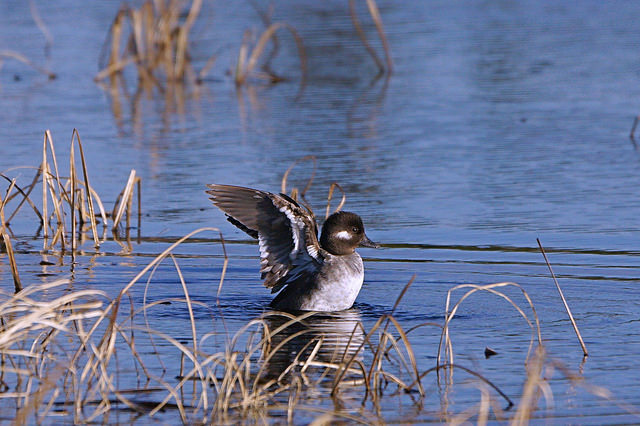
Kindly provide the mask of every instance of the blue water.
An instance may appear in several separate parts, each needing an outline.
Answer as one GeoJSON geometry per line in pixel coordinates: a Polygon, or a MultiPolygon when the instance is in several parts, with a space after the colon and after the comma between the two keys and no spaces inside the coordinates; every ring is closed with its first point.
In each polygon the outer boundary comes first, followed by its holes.
{"type": "MultiPolygon", "coordinates": [[[[380,250],[362,249],[367,276],[356,306],[368,326],[390,309],[404,284],[415,274],[415,280],[396,312],[405,330],[424,321],[443,321],[447,290],[460,283],[486,284],[508,280],[520,284],[533,299],[550,356],[593,384],[611,390],[612,402],[575,387],[556,371],[550,383],[555,405],[536,414],[556,418],[555,423],[638,423],[625,407],[640,407],[637,366],[640,350],[638,286],[639,273],[640,150],[628,136],[634,117],[640,113],[640,7],[634,2],[582,1],[579,5],[550,2],[379,2],[394,65],[391,77],[377,77],[377,69],[355,33],[345,2],[276,2],[272,22],[287,22],[301,34],[308,58],[308,78],[301,96],[299,63],[293,38],[282,31],[279,54],[272,66],[288,79],[273,86],[254,79],[251,86],[236,89],[231,75],[245,28],[260,33],[262,20],[249,3],[205,4],[192,36],[193,65],[198,71],[212,54],[218,55],[214,66],[201,87],[188,86],[170,99],[156,93],[134,97],[136,79],[128,74],[129,94],[114,96],[93,81],[108,27],[118,9],[118,3],[38,2],[37,7],[53,37],[49,61],[44,57],[44,38],[31,18],[28,3],[11,1],[0,4],[0,49],[16,50],[58,74],[53,81],[17,61],[5,59],[0,70],[0,171],[28,185],[35,171],[9,167],[40,165],[43,131],[51,128],[61,164],[66,164],[72,128],[80,131],[94,187],[110,210],[132,167],[142,178],[142,225],[129,250],[109,239],[96,254],[88,242],[72,269],[74,288],[98,288],[114,294],[170,242],[201,226],[219,226],[226,239],[239,242],[227,246],[230,261],[220,303],[230,334],[250,318],[260,315],[271,297],[258,280],[258,248],[211,206],[204,192],[204,183],[230,183],[279,192],[281,175],[296,159],[315,154],[318,167],[308,199],[322,218],[329,184],[337,181],[347,192],[346,208],[363,216],[369,236],[385,246],[380,250]],[[582,353],[535,240],[542,240],[591,354],[582,364],[582,353]]],[[[451,328],[457,362],[480,371],[517,401],[525,376],[524,359],[530,336],[529,326],[509,304],[494,296],[480,293],[465,303],[451,328]],[[485,345],[496,349],[500,355],[484,360],[485,345]]],[[[202,241],[182,245],[180,263],[192,297],[214,307],[223,253],[212,232],[202,241]]],[[[25,210],[11,223],[22,280],[33,283],[71,274],[70,257],[55,258],[61,266],[40,266],[42,242],[34,215],[25,210]]],[[[433,366],[440,332],[424,327],[410,334],[422,370],[433,366]]],[[[173,266],[168,263],[156,273],[150,291],[153,298],[182,295],[173,266]]],[[[403,418],[432,419],[440,404],[433,381],[425,380],[432,387],[423,411],[398,413],[388,406],[382,417],[390,421],[403,418]]],[[[478,401],[478,392],[460,385],[449,409],[456,414],[478,401]]],[[[184,313],[156,318],[157,325],[183,334],[189,317],[184,313]]],[[[363,2],[357,6],[368,36],[379,53],[381,48],[363,2]]],[[[302,163],[293,172],[290,181],[301,187],[310,173],[310,163],[302,163]]],[[[3,289],[13,286],[5,253],[1,253],[0,272],[3,289]]],[[[515,288],[510,293],[523,308],[527,304],[515,288]]],[[[201,324],[204,333],[210,322],[205,314],[201,324]]],[[[143,286],[132,291],[141,298],[143,286]]]]}

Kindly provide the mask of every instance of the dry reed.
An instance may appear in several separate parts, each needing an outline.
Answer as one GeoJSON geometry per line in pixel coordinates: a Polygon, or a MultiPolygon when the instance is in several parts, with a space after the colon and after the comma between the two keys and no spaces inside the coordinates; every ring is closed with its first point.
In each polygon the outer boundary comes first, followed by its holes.
{"type": "Polygon", "coordinates": [[[48,80],[52,80],[56,78],[56,74],[48,69],[41,66],[33,62],[21,53],[11,50],[0,50],[0,68],[2,67],[2,58],[13,59],[19,61],[41,73],[47,76],[48,80]]]}
{"type": "Polygon", "coordinates": [[[582,349],[584,357],[588,356],[588,352],[585,345],[576,323],[574,319],[571,311],[565,298],[561,288],[558,282],[550,264],[544,249],[539,239],[536,240],[543,256],[546,264],[552,277],[560,296],[566,311],[570,319],[571,323],[573,327],[582,349]]]}
{"type": "MultiPolygon", "coordinates": [[[[424,384],[431,372],[450,371],[447,389],[452,386],[454,368],[474,377],[481,396],[477,405],[456,414],[443,407],[441,420],[455,425],[475,419],[480,425],[494,419],[508,419],[515,425],[527,424],[536,412],[541,397],[551,406],[554,398],[548,381],[554,369],[563,373],[566,379],[611,402],[612,394],[592,385],[548,357],[544,349],[539,319],[528,293],[516,283],[453,286],[448,292],[443,323],[424,322],[406,331],[394,315],[415,277],[406,284],[389,313],[379,317],[369,329],[355,312],[328,314],[309,312],[298,315],[282,312],[269,312],[250,320],[233,335],[221,349],[210,343],[216,331],[199,331],[194,309],[210,309],[206,304],[194,300],[173,251],[184,242],[205,231],[219,234],[224,260],[217,291],[220,297],[228,261],[222,233],[215,228],[199,228],[173,243],[145,267],[109,301],[104,293],[95,290],[61,291],[64,279],[47,285],[29,286],[13,295],[0,291],[0,387],[0,403],[12,402],[17,423],[42,422],[55,417],[73,423],[108,422],[116,407],[125,407],[136,416],[179,418],[183,423],[211,423],[266,422],[279,414],[293,424],[301,413],[318,425],[337,420],[371,424],[384,422],[383,403],[390,398],[412,401],[419,413],[429,392],[424,384]],[[467,367],[454,363],[450,324],[464,302],[478,292],[486,292],[508,302],[532,329],[523,385],[514,413],[510,416],[497,404],[494,393],[507,401],[507,410],[515,404],[494,382],[467,367]],[[412,331],[422,327],[435,327],[440,335],[436,366],[423,370],[408,338],[412,331]],[[148,302],[147,294],[158,266],[167,258],[171,260],[182,296],[148,302]],[[170,316],[179,304],[187,309],[188,332],[176,337],[150,326],[148,313],[171,308],[170,316]],[[141,306],[137,306],[132,290],[147,277],[141,306]],[[520,291],[528,308],[523,308],[504,291],[510,287],[520,291]],[[320,408],[310,403],[310,398],[325,398],[334,402],[334,409],[320,408]],[[459,290],[467,291],[452,305],[452,294],[459,290]],[[160,355],[182,361],[165,365],[160,355]],[[131,388],[121,386],[135,381],[138,385],[131,388]],[[158,370],[156,356],[163,367],[158,370]]],[[[41,172],[43,179],[43,199],[53,201],[54,213],[41,215],[50,221],[65,204],[88,203],[88,195],[81,190],[90,187],[86,171],[82,181],[72,172],[68,179],[60,177],[50,134],[46,133],[41,172]],[[55,175],[49,166],[47,146],[51,152],[55,175]]],[[[121,220],[125,203],[130,206],[136,177],[133,170],[113,216],[121,220]]],[[[14,180],[0,204],[2,231],[6,230],[2,213],[10,193],[28,196],[32,188],[19,192],[14,180]]],[[[85,168],[80,139],[75,132],[82,164],[85,168]]],[[[281,179],[284,193],[290,168],[281,179]]],[[[310,184],[298,193],[302,200],[310,184]]],[[[78,215],[89,214],[77,206],[78,215]]]]}
{"type": "MultiPolygon", "coordinates": [[[[72,133],[69,155],[69,172],[67,177],[61,174],[52,135],[48,129],[44,134],[41,165],[37,168],[31,184],[23,189],[3,173],[0,176],[10,182],[10,189],[2,203],[2,234],[10,235],[4,231],[9,228],[10,222],[26,203],[31,207],[40,222],[44,238],[44,250],[52,250],[58,243],[63,251],[69,249],[72,255],[77,251],[77,240],[89,230],[96,250],[106,238],[106,231],[108,224],[108,215],[105,210],[102,200],[90,183],[89,170],[85,157],[83,145],[78,131],[74,129],[72,133]],[[34,203],[31,194],[40,181],[42,189],[42,199],[40,208],[34,203]],[[5,222],[5,206],[16,197],[20,201],[5,222]],[[98,222],[103,224],[102,236],[98,231],[98,222]],[[88,224],[88,230],[84,229],[88,224]]],[[[132,170],[127,184],[117,199],[112,214],[114,218],[113,228],[117,228],[126,212],[126,229],[130,228],[130,223],[135,185],[137,185],[137,193],[138,229],[140,224],[141,208],[141,200],[140,193],[141,181],[132,170]]]]}
{"type": "MultiPolygon", "coordinates": [[[[199,233],[207,231],[219,233],[216,228],[203,228],[193,232],[168,247],[123,288],[114,300],[103,302],[105,294],[93,290],[75,291],[47,300],[37,294],[50,293],[67,282],[63,280],[46,285],[28,287],[15,295],[0,294],[0,335],[1,379],[8,389],[0,398],[14,401],[17,418],[24,422],[43,421],[53,415],[78,423],[108,420],[111,411],[120,403],[138,416],[178,416],[183,423],[230,423],[265,421],[278,411],[295,423],[295,415],[325,421],[329,418],[371,424],[383,421],[380,410],[384,400],[409,395],[418,405],[428,395],[423,384],[430,372],[445,368],[456,368],[477,378],[480,391],[479,404],[467,410],[445,417],[449,423],[456,424],[475,418],[481,425],[494,416],[504,421],[506,414],[494,401],[493,391],[504,398],[510,407],[513,403],[495,384],[467,367],[447,363],[422,371],[407,334],[393,314],[412,281],[407,284],[389,314],[383,315],[367,330],[357,313],[326,314],[311,312],[297,315],[281,312],[269,312],[248,322],[235,333],[221,351],[210,351],[210,340],[216,333],[198,331],[194,308],[209,309],[205,304],[193,300],[176,259],[171,253],[180,244],[199,233]],[[146,286],[152,286],[155,268],[167,257],[173,263],[183,297],[143,302],[136,308],[129,292],[147,276],[146,286]],[[174,309],[180,304],[186,307],[189,339],[183,335],[178,338],[149,326],[146,315],[164,307],[168,301],[174,309]],[[172,352],[184,359],[180,364],[164,365],[162,372],[152,369],[156,351],[140,350],[146,339],[163,341],[163,357],[172,352]],[[305,402],[308,394],[341,401],[336,409],[323,409],[305,402]],[[134,366],[139,386],[132,388],[120,388],[117,383],[132,383],[118,365],[134,366]],[[349,401],[360,394],[360,401],[353,405],[349,401]],[[145,315],[144,326],[136,318],[145,315]]],[[[510,420],[512,424],[528,424],[542,395],[551,407],[553,396],[547,379],[554,364],[549,362],[542,345],[538,345],[535,355],[529,358],[522,395],[510,420]]],[[[597,387],[590,392],[612,400],[611,394],[597,387]]],[[[584,380],[565,373],[569,379],[590,389],[584,380]]],[[[440,324],[424,323],[440,329],[440,324]]]]}
{"type": "Polygon", "coordinates": [[[264,52],[269,40],[276,42],[276,32],[280,29],[286,29],[293,37],[297,47],[302,76],[301,81],[302,88],[306,79],[307,62],[305,50],[301,38],[293,27],[285,23],[273,23],[267,27],[261,35],[253,48],[250,47],[249,42],[251,38],[251,32],[245,31],[239,52],[234,74],[234,79],[237,86],[247,85],[250,75],[254,74],[258,77],[266,79],[273,83],[283,80],[283,78],[278,76],[266,67],[263,67],[264,73],[255,73],[255,69],[260,59],[264,52]]]}
{"type": "Polygon", "coordinates": [[[162,80],[169,83],[189,81],[195,83],[202,79],[214,60],[213,56],[197,76],[192,68],[189,47],[190,33],[202,7],[202,0],[193,0],[190,5],[186,14],[183,14],[182,2],[173,0],[147,0],[138,9],[124,4],[112,22],[105,45],[105,55],[108,59],[94,79],[98,81],[108,78],[113,79],[118,75],[130,64],[135,64],[140,83],[147,88],[157,86],[162,89],[162,80]]]}
{"type": "Polygon", "coordinates": [[[5,197],[0,196],[0,238],[8,257],[11,271],[14,283],[14,286],[16,293],[22,290],[22,286],[19,275],[14,253],[13,248],[5,220],[4,210],[6,202],[15,186],[15,179],[13,179],[8,189],[5,197]]]}
{"type": "Polygon", "coordinates": [[[384,30],[381,16],[375,0],[366,0],[369,13],[375,25],[377,32],[382,44],[385,57],[385,63],[381,60],[375,50],[368,41],[366,35],[358,18],[356,10],[355,0],[349,0],[349,10],[353,24],[363,44],[375,62],[378,68],[380,74],[385,73],[389,74],[392,72],[393,68],[389,45],[384,30]]]}
{"type": "Polygon", "coordinates": [[[453,350],[449,327],[452,320],[461,306],[462,302],[475,293],[481,291],[485,291],[495,295],[507,301],[519,314],[526,322],[531,331],[530,343],[527,353],[527,359],[529,358],[536,336],[539,345],[542,345],[542,339],[539,319],[534,306],[527,292],[519,284],[507,282],[484,285],[464,284],[455,286],[447,291],[447,295],[445,311],[445,320],[441,335],[437,356],[437,366],[441,365],[442,350],[448,359],[450,365],[454,365],[453,350]],[[503,292],[496,290],[496,288],[514,287],[520,290],[523,296],[528,304],[535,322],[535,327],[525,312],[513,299],[503,292]],[[470,288],[451,308],[450,306],[452,293],[456,290],[470,288]]]}

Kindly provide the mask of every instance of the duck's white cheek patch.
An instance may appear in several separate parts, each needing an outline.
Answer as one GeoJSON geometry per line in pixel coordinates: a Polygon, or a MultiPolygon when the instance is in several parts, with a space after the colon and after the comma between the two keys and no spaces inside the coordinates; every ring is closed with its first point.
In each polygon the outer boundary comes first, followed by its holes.
{"type": "Polygon", "coordinates": [[[344,230],[343,230],[334,234],[335,237],[343,240],[347,240],[351,239],[351,236],[349,232],[344,230]]]}

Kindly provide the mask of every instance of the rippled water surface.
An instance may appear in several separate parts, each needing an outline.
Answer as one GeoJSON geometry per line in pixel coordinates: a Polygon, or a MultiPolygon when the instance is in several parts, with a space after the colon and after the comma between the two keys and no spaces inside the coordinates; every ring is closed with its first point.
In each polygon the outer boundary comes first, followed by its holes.
{"type": "MultiPolygon", "coordinates": [[[[88,241],[74,261],[56,252],[44,255],[36,217],[25,208],[11,223],[19,271],[25,284],[70,276],[73,289],[96,288],[113,295],[170,243],[200,226],[218,226],[226,238],[229,263],[220,299],[215,298],[224,256],[216,234],[208,232],[178,248],[178,262],[192,297],[210,307],[196,313],[199,330],[221,335],[211,343],[213,350],[224,350],[225,337],[265,311],[270,296],[259,281],[257,244],[226,222],[205,196],[204,183],[229,183],[279,192],[282,173],[299,157],[315,155],[318,168],[307,198],[322,218],[329,184],[337,181],[347,192],[347,209],[361,214],[371,238],[382,243],[382,250],[360,249],[366,267],[366,280],[353,314],[369,328],[391,308],[407,281],[416,278],[394,314],[405,330],[425,322],[443,323],[447,291],[460,283],[518,282],[531,298],[540,320],[542,339],[557,368],[548,381],[554,399],[542,403],[533,417],[561,424],[640,423],[639,353],[640,205],[640,151],[628,133],[640,107],[640,6],[633,2],[586,1],[578,5],[549,2],[378,2],[395,64],[390,78],[381,77],[354,29],[346,2],[274,2],[273,21],[290,23],[302,36],[308,60],[308,77],[302,92],[295,42],[283,31],[273,68],[287,80],[270,86],[259,80],[236,90],[231,74],[245,29],[262,30],[262,21],[250,2],[206,3],[192,34],[192,62],[198,71],[213,53],[218,59],[199,89],[189,86],[171,98],[158,94],[116,94],[94,82],[107,30],[118,9],[117,2],[34,2],[53,39],[49,60],[44,55],[45,40],[32,19],[27,2],[7,1],[0,4],[0,49],[17,51],[58,74],[52,81],[18,61],[5,59],[0,70],[0,171],[27,186],[35,170],[13,167],[40,165],[43,131],[51,129],[61,163],[67,164],[72,128],[80,131],[93,185],[110,209],[133,167],[142,179],[142,226],[132,230],[130,245],[107,238],[97,253],[88,241]],[[585,359],[535,240],[542,240],[589,351],[585,359]],[[568,372],[586,380],[583,386],[567,379],[568,372]],[[595,385],[611,393],[606,399],[595,385]],[[43,255],[55,265],[42,265],[43,255]]],[[[532,331],[512,305],[495,295],[479,293],[464,301],[450,327],[456,363],[483,374],[518,403],[526,376],[525,359],[532,331]],[[486,345],[499,353],[485,360],[486,345]]],[[[379,419],[390,421],[443,421],[442,412],[459,413],[480,401],[479,390],[462,371],[455,371],[455,391],[448,393],[433,380],[425,380],[426,396],[421,407],[409,402],[384,404],[379,419]]],[[[441,332],[434,327],[422,327],[408,334],[421,371],[434,366],[441,332]]],[[[167,261],[156,271],[147,295],[150,300],[183,296],[175,266],[167,261]]],[[[181,337],[190,338],[188,311],[166,307],[150,318],[152,325],[181,337]]],[[[289,181],[301,187],[312,170],[309,161],[296,166],[289,181]]],[[[13,288],[7,257],[0,252],[0,275],[2,288],[13,288]]],[[[378,52],[381,48],[363,3],[359,8],[367,34],[378,52]]],[[[505,290],[532,317],[526,301],[517,287],[505,290]]],[[[131,293],[141,302],[144,284],[131,293]]],[[[297,417],[299,423],[312,420],[312,413],[297,417]]]]}

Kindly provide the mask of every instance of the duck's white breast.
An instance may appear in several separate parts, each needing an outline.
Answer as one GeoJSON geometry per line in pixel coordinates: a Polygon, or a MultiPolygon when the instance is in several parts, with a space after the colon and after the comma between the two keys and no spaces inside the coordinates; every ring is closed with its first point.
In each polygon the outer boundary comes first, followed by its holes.
{"type": "Polygon", "coordinates": [[[364,271],[362,259],[355,251],[353,254],[342,256],[331,256],[326,259],[317,278],[316,286],[305,299],[302,303],[300,308],[301,310],[334,311],[344,310],[350,308],[353,304],[358,295],[363,283],[364,275],[364,271]]]}

